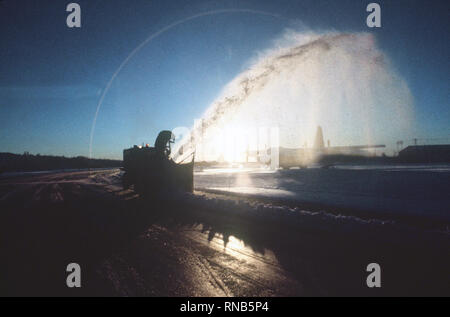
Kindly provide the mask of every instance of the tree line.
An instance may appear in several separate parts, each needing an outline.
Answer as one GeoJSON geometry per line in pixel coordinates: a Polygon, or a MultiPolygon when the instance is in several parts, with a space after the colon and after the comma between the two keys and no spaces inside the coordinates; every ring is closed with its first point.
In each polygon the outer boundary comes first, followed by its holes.
{"type": "Polygon", "coordinates": [[[68,169],[100,168],[117,167],[122,167],[122,160],[101,159],[91,159],[83,156],[71,157],[44,155],[34,155],[24,152],[24,154],[0,153],[0,173],[5,172],[14,172],[37,171],[49,170],[68,169]]]}

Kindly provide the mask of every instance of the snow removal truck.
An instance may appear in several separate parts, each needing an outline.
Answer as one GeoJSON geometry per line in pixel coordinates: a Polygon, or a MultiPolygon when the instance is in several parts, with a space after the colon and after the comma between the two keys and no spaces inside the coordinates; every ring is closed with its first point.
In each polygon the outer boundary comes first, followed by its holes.
{"type": "Polygon", "coordinates": [[[135,146],[131,148],[123,150],[123,169],[125,172],[122,179],[125,190],[133,186],[134,190],[141,196],[150,197],[169,195],[175,191],[182,191],[193,192],[193,180],[194,154],[190,163],[177,163],[170,158],[171,150],[171,146],[174,142],[174,136],[171,131],[165,130],[160,132],[155,142],[155,146],[151,148],[148,144],[145,146],[135,146]]]}

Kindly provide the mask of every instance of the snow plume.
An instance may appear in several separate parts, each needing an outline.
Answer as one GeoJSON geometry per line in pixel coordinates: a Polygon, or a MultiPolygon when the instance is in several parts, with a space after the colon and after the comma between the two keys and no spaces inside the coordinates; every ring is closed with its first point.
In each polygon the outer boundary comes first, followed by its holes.
{"type": "MultiPolygon", "coordinates": [[[[397,140],[411,136],[413,124],[413,98],[405,81],[395,73],[387,57],[378,49],[373,35],[365,33],[345,33],[307,34],[290,31],[275,43],[275,47],[259,54],[249,68],[241,73],[226,86],[220,95],[204,114],[201,124],[194,126],[193,135],[201,133],[203,146],[221,143],[220,135],[227,134],[226,131],[252,128],[275,127],[279,129],[279,145],[286,147],[299,147],[312,144],[317,126],[322,126],[325,139],[329,139],[332,145],[346,145],[382,143],[391,145],[397,140]]],[[[188,141],[194,146],[198,146],[199,138],[190,137],[188,141]]]]}

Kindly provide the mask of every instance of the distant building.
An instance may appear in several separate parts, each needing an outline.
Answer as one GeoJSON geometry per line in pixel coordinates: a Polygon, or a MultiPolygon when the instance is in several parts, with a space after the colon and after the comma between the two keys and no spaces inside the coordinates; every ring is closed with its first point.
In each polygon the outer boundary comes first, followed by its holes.
{"type": "Polygon", "coordinates": [[[406,162],[428,163],[435,162],[441,162],[450,163],[450,144],[444,145],[417,145],[409,146],[399,152],[399,159],[406,162]]]}

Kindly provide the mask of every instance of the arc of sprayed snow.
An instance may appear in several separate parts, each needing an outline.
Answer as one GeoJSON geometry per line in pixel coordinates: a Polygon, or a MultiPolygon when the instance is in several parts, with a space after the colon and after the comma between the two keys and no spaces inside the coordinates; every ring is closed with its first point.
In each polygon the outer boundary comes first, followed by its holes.
{"type": "Polygon", "coordinates": [[[93,139],[97,118],[105,97],[109,90],[113,82],[117,76],[124,67],[131,59],[138,52],[147,44],[155,38],[169,30],[174,27],[184,23],[201,17],[225,13],[248,13],[264,15],[270,16],[278,18],[281,16],[278,15],[262,11],[246,9],[223,9],[219,10],[209,11],[197,14],[177,21],[170,24],[158,31],[152,34],[134,49],[124,60],[115,71],[105,87],[98,102],[94,118],[92,123],[90,135],[89,152],[89,158],[92,158],[92,147],[93,139]]]}

